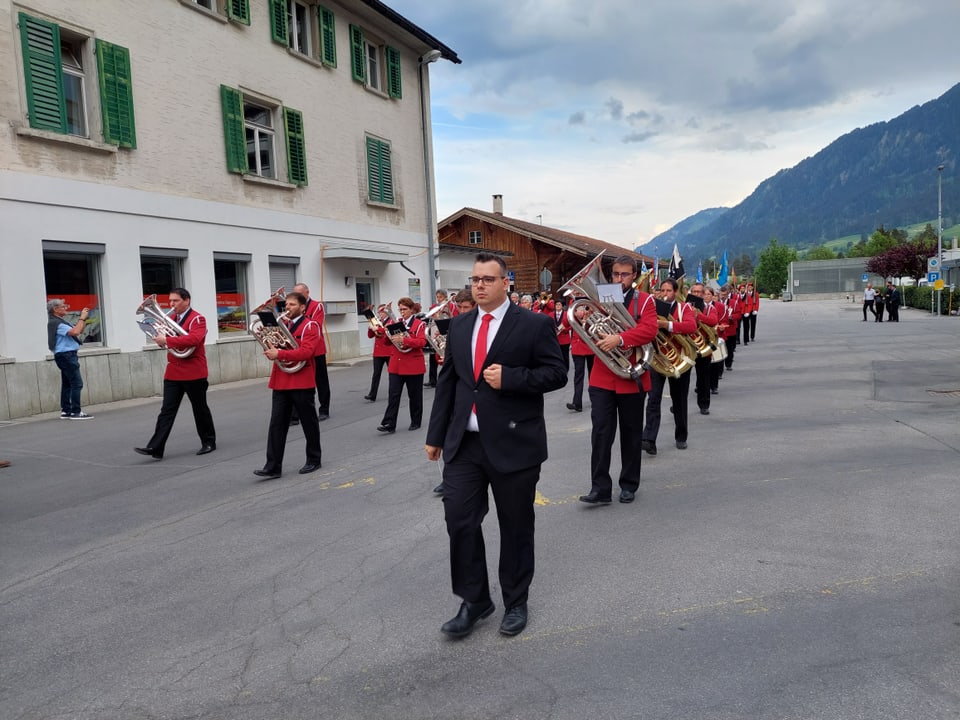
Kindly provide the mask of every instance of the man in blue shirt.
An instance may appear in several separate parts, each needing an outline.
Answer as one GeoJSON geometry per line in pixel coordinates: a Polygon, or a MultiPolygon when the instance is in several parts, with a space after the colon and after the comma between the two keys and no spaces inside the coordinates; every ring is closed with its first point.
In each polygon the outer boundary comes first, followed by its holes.
{"type": "Polygon", "coordinates": [[[88,308],[84,308],[76,325],[71,326],[64,318],[69,308],[64,299],[52,299],[47,302],[48,318],[48,347],[54,354],[54,359],[61,372],[61,419],[79,420],[92,419],[92,416],[82,412],[80,403],[81,391],[83,386],[78,355],[80,344],[77,338],[84,330],[89,312],[88,308]]]}

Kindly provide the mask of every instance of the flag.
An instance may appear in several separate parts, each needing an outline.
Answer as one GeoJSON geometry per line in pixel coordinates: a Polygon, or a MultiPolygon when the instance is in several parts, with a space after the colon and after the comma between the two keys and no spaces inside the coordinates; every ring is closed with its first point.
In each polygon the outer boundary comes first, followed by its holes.
{"type": "Polygon", "coordinates": [[[720,268],[717,280],[720,286],[726,285],[728,282],[728,265],[727,250],[725,249],[722,254],[720,268]]]}
{"type": "Polygon", "coordinates": [[[685,273],[682,260],[677,245],[675,244],[669,266],[669,272],[668,277],[678,280],[684,277],[685,273]]]}
{"type": "Polygon", "coordinates": [[[738,282],[734,267],[731,263],[730,271],[729,276],[730,274],[730,282],[735,286],[738,282]]]}
{"type": "Polygon", "coordinates": [[[656,283],[659,281],[659,260],[657,256],[654,256],[653,263],[651,269],[653,282],[656,283]]]}
{"type": "Polygon", "coordinates": [[[648,272],[648,268],[645,262],[645,260],[642,260],[641,263],[640,274],[642,275],[648,272]]]}
{"type": "Polygon", "coordinates": [[[703,283],[703,274],[702,259],[698,263],[697,274],[696,279],[698,283],[703,283]]]}

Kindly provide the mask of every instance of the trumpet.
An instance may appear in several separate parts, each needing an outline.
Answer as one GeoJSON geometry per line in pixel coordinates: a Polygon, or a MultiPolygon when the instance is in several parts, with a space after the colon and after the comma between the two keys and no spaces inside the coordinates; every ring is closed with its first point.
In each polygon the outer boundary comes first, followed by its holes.
{"type": "MultiPolygon", "coordinates": [[[[299,345],[285,324],[288,318],[286,312],[278,314],[276,310],[276,303],[285,298],[283,286],[276,291],[263,303],[251,311],[252,318],[249,327],[249,331],[264,349],[297,349],[299,345]]],[[[277,368],[287,374],[293,374],[300,371],[307,365],[307,361],[283,361],[278,358],[274,362],[277,368]]]]}
{"type": "MultiPolygon", "coordinates": [[[[138,320],[138,325],[149,339],[162,335],[167,337],[188,335],[188,333],[159,306],[156,294],[152,294],[142,301],[135,314],[144,316],[144,320],[138,320]]],[[[192,355],[196,348],[190,347],[182,350],[178,350],[167,347],[168,352],[179,359],[183,359],[192,355]]]]}

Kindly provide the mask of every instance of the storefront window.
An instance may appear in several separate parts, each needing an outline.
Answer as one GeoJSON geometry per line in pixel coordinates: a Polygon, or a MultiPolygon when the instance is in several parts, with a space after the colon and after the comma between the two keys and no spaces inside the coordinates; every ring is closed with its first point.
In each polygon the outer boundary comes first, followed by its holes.
{"type": "Polygon", "coordinates": [[[170,289],[183,286],[182,260],[178,257],[150,256],[141,254],[141,273],[143,293],[144,297],[156,294],[158,302],[164,308],[168,306],[170,289]]]}
{"type": "Polygon", "coordinates": [[[218,331],[221,336],[247,332],[247,306],[246,270],[249,262],[233,259],[214,259],[218,331]]]}
{"type": "Polygon", "coordinates": [[[90,309],[84,332],[80,335],[85,345],[103,345],[105,341],[103,329],[101,300],[102,296],[99,267],[101,254],[97,253],[44,251],[43,255],[46,299],[63,299],[69,307],[65,319],[72,324],[76,323],[84,307],[90,309]]]}

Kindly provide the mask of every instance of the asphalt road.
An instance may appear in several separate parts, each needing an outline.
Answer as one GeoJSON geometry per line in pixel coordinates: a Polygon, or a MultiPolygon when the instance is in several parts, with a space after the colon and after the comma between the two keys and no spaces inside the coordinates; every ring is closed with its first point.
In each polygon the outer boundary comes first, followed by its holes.
{"type": "MultiPolygon", "coordinates": [[[[959,718],[960,710],[960,321],[905,310],[900,324],[862,323],[857,305],[827,302],[763,304],[756,343],[740,350],[708,417],[692,414],[689,450],[673,449],[671,417],[663,418],[657,458],[644,457],[642,489],[633,505],[587,507],[575,499],[589,488],[589,412],[568,413],[571,388],[548,395],[551,457],[543,469],[537,515],[538,564],[527,631],[511,640],[496,633],[502,609],[486,620],[465,641],[448,641],[438,630],[459,605],[449,590],[447,545],[440,501],[431,494],[440,472],[423,454],[424,430],[383,436],[375,431],[385,404],[385,381],[377,404],[365,403],[370,362],[332,369],[332,418],[321,425],[324,468],[311,476],[296,475],[305,451],[301,432],[292,430],[283,479],[259,483],[250,471],[263,465],[270,397],[263,380],[220,386],[209,393],[219,437],[217,452],[201,457],[188,407],[183,407],[162,462],[133,454],[150,436],[160,399],[86,408],[96,419],[72,423],[48,416],[0,425],[0,456],[14,464],[0,471],[0,715],[7,720],[263,719],[606,719],[959,718]]],[[[498,541],[493,512],[487,522],[488,562],[495,563],[498,541]]]]}

